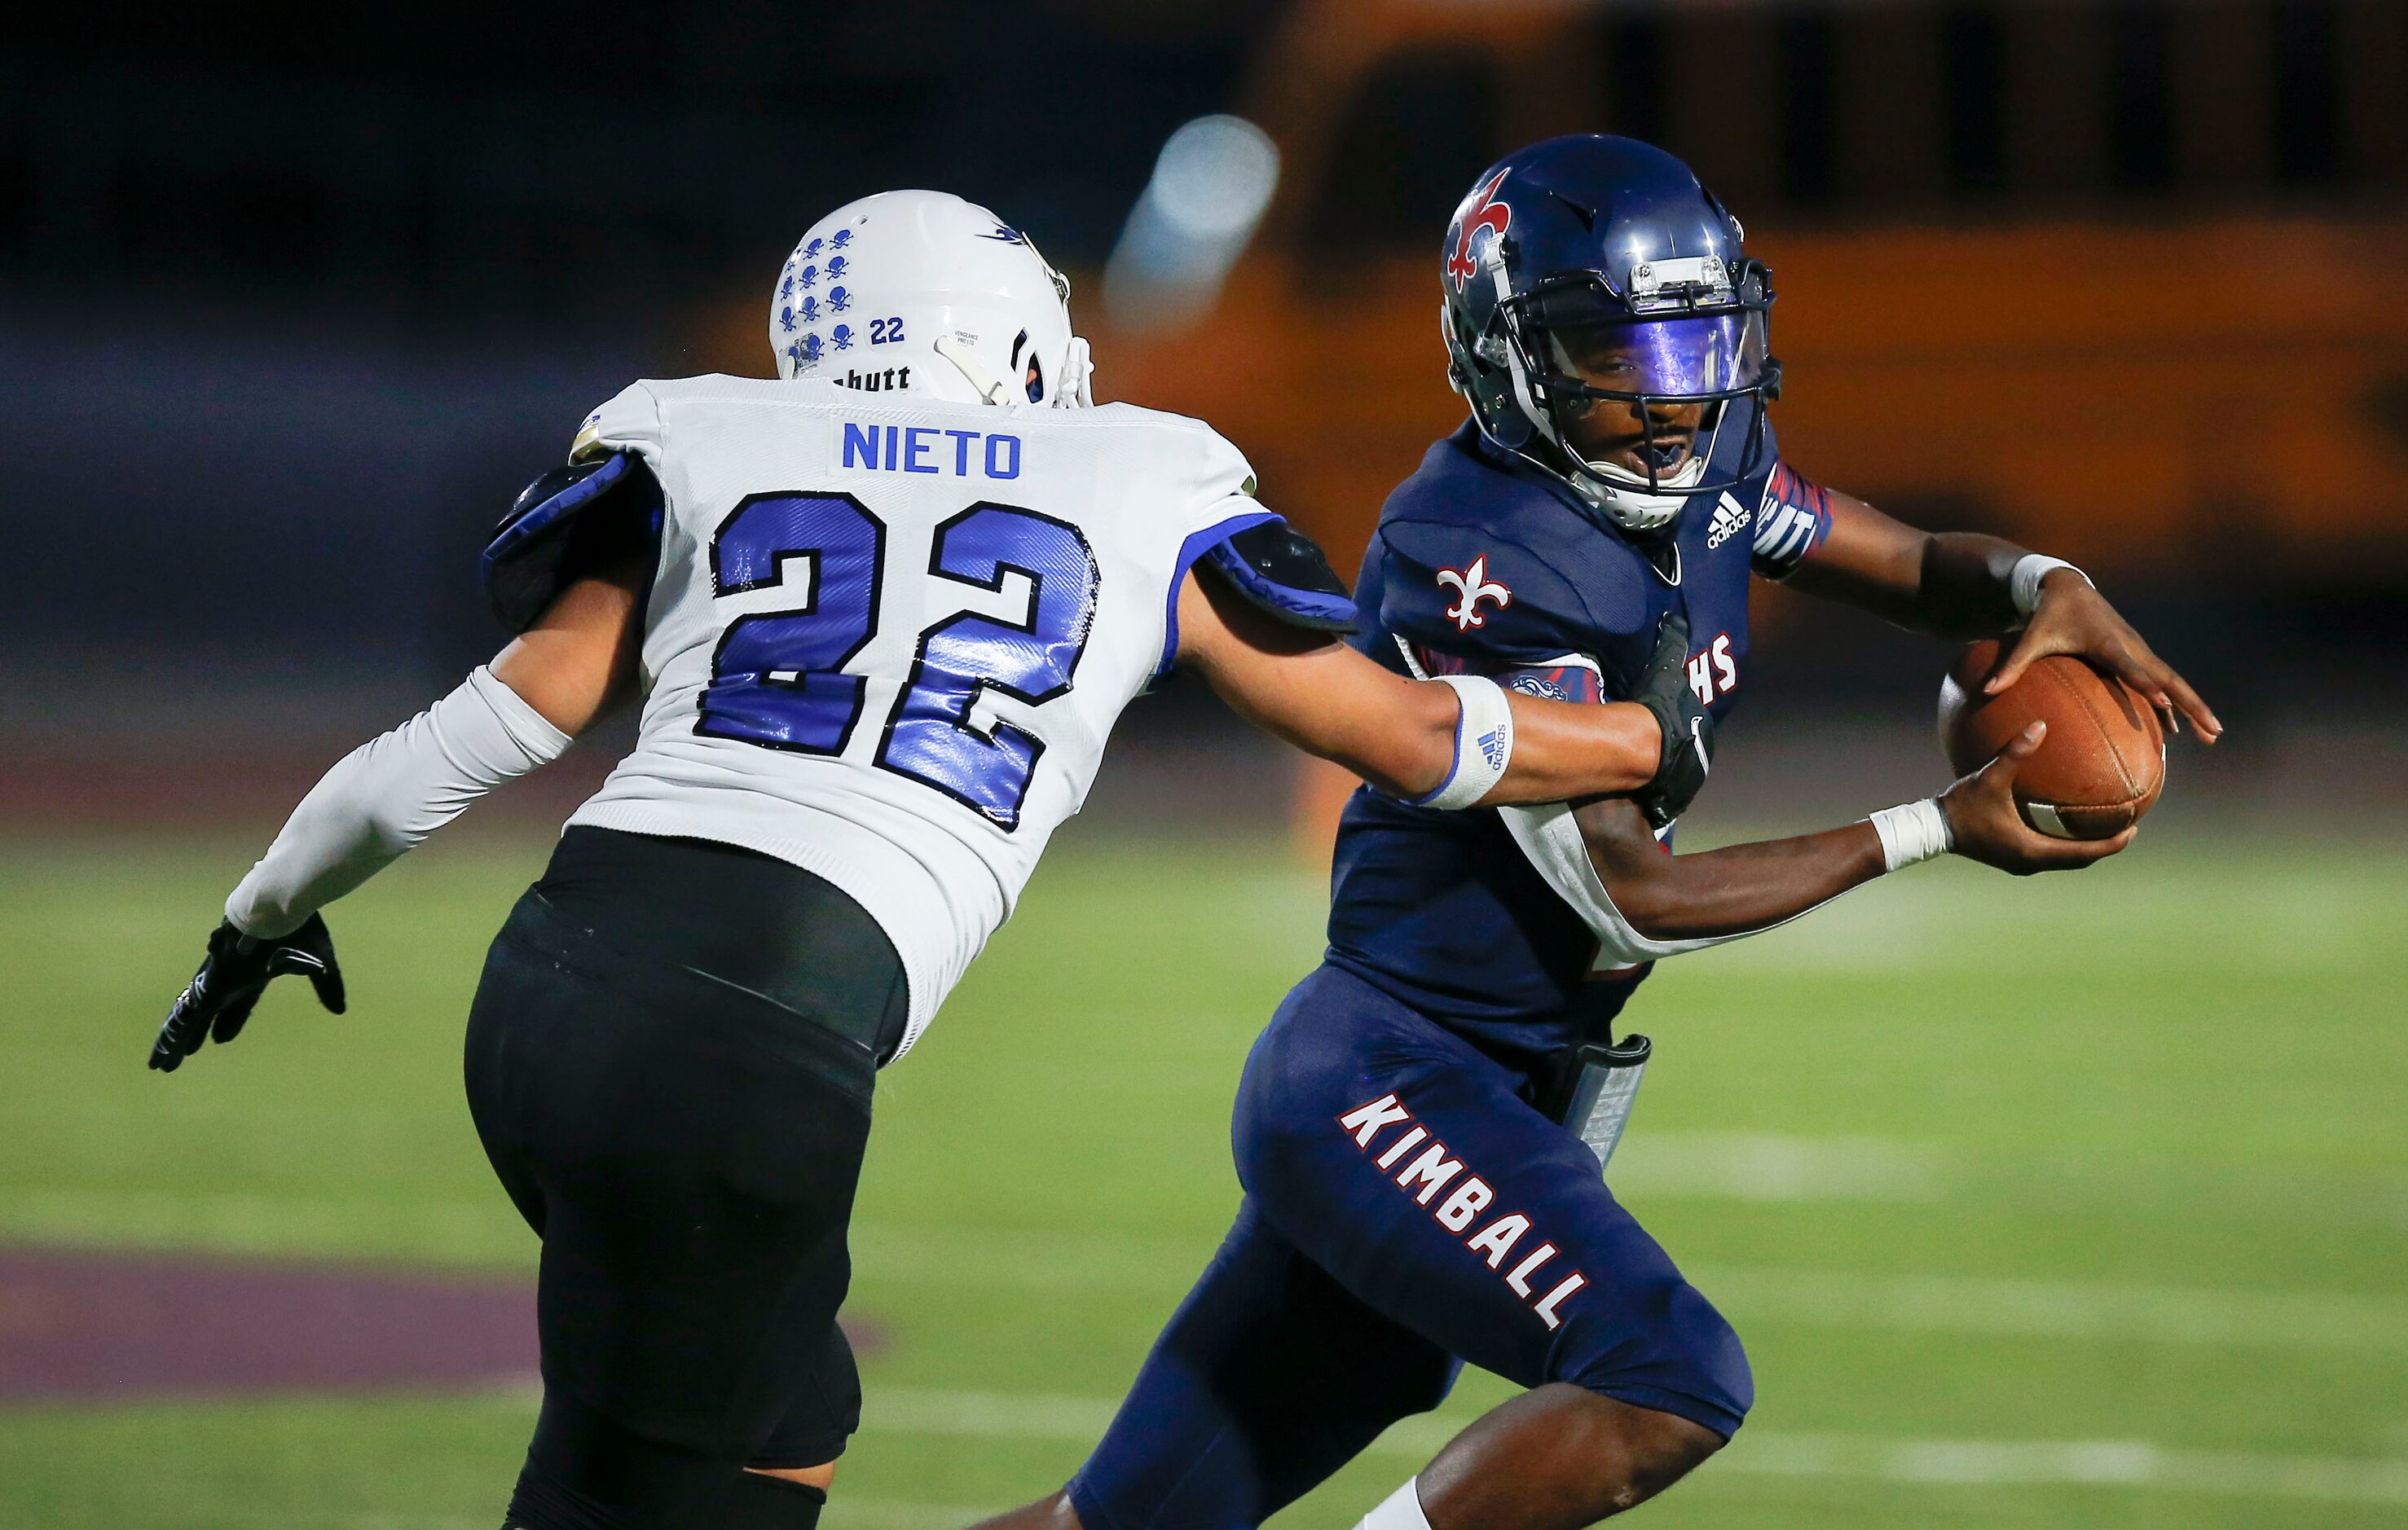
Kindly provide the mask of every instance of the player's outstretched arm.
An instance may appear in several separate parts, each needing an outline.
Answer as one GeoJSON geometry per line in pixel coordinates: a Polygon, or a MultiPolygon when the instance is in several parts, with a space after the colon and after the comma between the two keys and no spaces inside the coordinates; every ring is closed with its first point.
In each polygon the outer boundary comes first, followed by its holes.
{"type": "Polygon", "coordinates": [[[2125,848],[2135,830],[2100,841],[2062,840],[2041,835],[2024,822],[2012,797],[2014,776],[2044,737],[2044,724],[2035,723],[1986,767],[1955,783],[1937,800],[1812,835],[1738,845],[1688,855],[1668,855],[1629,803],[1603,802],[1583,806],[1573,816],[1609,906],[1597,916],[1618,919],[1642,947],[1628,953],[1634,960],[1672,953],[1762,932],[1789,921],[1860,884],[1934,854],[1952,851],[2018,875],[2086,867],[2125,848]]]}
{"type": "Polygon", "coordinates": [[[345,1008],[343,981],[321,908],[355,888],[494,787],[552,760],[631,687],[635,661],[634,613],[648,566],[633,556],[566,588],[529,629],[428,711],[346,756],[305,797],[267,851],[230,897],[202,965],[171,1009],[150,1050],[150,1066],[172,1072],[208,1039],[229,1041],[241,1031],[266,983],[286,973],[308,976],[322,1005],[337,1014],[345,1008]]]}
{"type": "MultiPolygon", "coordinates": [[[[1384,669],[1328,633],[1285,624],[1251,605],[1208,569],[1190,572],[1179,597],[1180,658],[1202,673],[1222,698],[1249,722],[1309,752],[1341,765],[1383,793],[1414,801],[1441,791],[1457,773],[1459,736],[1474,748],[1493,730],[1464,710],[1484,703],[1446,682],[1411,679],[1384,669]]],[[[1463,801],[1440,800],[1434,806],[1461,807],[1555,801],[1582,796],[1641,793],[1669,775],[1705,778],[1700,739],[1685,736],[1670,751],[1656,714],[1640,704],[1578,705],[1500,692],[1496,696],[1511,743],[1501,776],[1463,801]]]]}
{"type": "Polygon", "coordinates": [[[1985,687],[1993,694],[2014,683],[2031,662],[2055,653],[2082,656],[2124,680],[2165,713],[2171,726],[2178,717],[2188,717],[2204,741],[2215,741],[2223,726],[2194,689],[2155,652],[2080,571],[1995,536],[1970,533],[1928,533],[1906,525],[1850,495],[1830,492],[1830,528],[1821,544],[1787,579],[1792,588],[1860,607],[1907,628],[1968,639],[2019,635],[2001,647],[2001,659],[1985,687]]]}

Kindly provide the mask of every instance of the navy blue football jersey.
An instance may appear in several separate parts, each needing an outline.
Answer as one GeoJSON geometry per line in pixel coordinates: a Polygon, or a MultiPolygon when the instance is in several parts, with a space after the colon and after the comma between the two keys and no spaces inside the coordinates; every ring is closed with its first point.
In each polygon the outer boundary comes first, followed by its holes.
{"type": "MultiPolygon", "coordinates": [[[[1387,499],[1358,579],[1359,648],[1392,669],[1488,674],[1512,688],[1565,700],[1626,700],[1641,680],[1662,617],[1683,611],[1690,629],[1689,684],[1721,722],[1745,685],[1750,575],[1782,578],[1820,543],[1829,524],[1828,496],[1780,465],[1767,427],[1760,469],[1731,489],[1700,493],[1684,508],[1670,550],[1648,551],[1587,513],[1561,482],[1487,443],[1469,422],[1429,449],[1421,467],[1387,499]]],[[[1420,808],[1364,789],[1344,808],[1335,851],[1328,960],[1475,1040],[1510,1052],[1542,1053],[1602,1029],[1627,1000],[1644,969],[1598,970],[1598,939],[1526,859],[1493,808],[1449,812],[1420,808]]],[[[1724,430],[1721,445],[1736,453],[1746,432],[1724,430]]]]}

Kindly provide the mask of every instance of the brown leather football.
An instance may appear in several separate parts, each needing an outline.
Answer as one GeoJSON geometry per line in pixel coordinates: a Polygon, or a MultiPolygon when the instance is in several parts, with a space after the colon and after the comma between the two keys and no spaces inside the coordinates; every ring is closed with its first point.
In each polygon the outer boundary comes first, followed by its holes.
{"type": "Polygon", "coordinates": [[[2158,798],[2165,777],[2165,746],[2159,721],[2153,708],[2128,686],[2080,659],[2055,655],[2034,662],[2016,683],[1996,696],[1984,696],[1979,688],[1997,663],[2000,644],[1988,639],[1968,647],[1942,683],[1939,712],[1940,737],[1952,767],[1960,777],[1986,765],[2027,724],[2041,720],[2049,729],[2038,751],[2018,769],[2014,794],[2027,822],[2041,832],[2059,838],[2096,839],[2111,837],[2144,815],[2158,798]]]}

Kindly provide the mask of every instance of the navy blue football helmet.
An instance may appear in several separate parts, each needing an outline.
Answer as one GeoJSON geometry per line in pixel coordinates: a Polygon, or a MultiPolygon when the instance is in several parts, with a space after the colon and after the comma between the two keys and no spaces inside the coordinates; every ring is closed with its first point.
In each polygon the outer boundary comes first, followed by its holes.
{"type": "Polygon", "coordinates": [[[1731,487],[1763,466],[1766,401],[1777,395],[1782,369],[1768,350],[1768,311],[1773,300],[1770,269],[1742,253],[1743,228],[1678,158],[1630,137],[1585,135],[1545,139],[1490,165],[1455,213],[1444,242],[1444,326],[1451,384],[1467,399],[1484,436],[1565,480],[1584,501],[1627,531],[1656,531],[1670,524],[1692,495],[1731,487]],[[1644,473],[1585,459],[1567,436],[1566,422],[1602,401],[1636,406],[1644,473]],[[1694,440],[1657,440],[1658,412],[1663,405],[1704,407],[1694,440]],[[1614,357],[1610,387],[1583,375],[1573,352],[1594,353],[1601,342],[1614,357]]]}

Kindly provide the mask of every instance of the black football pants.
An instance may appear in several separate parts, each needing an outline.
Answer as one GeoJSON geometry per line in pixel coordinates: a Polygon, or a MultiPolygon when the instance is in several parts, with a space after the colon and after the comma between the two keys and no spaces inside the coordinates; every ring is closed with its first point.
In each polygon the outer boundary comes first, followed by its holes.
{"type": "Polygon", "coordinates": [[[859,1380],[837,1315],[850,1278],[846,1229],[867,1135],[874,1068],[899,1037],[907,991],[893,948],[856,903],[799,869],[723,846],[572,828],[543,880],[522,898],[491,950],[468,1024],[466,1070],[470,1108],[493,1166],[542,1244],[538,1302],[545,1403],[510,1508],[510,1524],[532,1530],[782,1530],[813,1523],[821,1495],[740,1468],[809,1466],[835,1459],[858,1423],[859,1380]]]}

